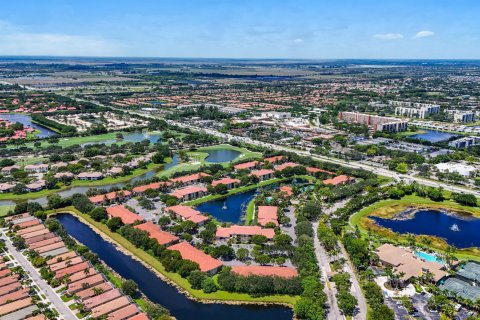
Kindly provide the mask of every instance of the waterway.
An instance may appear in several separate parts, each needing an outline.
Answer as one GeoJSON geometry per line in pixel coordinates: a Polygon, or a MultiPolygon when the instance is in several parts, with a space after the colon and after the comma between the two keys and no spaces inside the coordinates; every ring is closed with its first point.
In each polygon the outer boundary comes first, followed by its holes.
{"type": "Polygon", "coordinates": [[[381,226],[402,234],[410,233],[418,235],[429,235],[439,237],[445,240],[448,244],[456,246],[457,248],[480,247],[480,238],[477,231],[480,230],[480,219],[468,217],[464,217],[454,214],[433,210],[419,210],[414,216],[408,219],[387,219],[371,216],[376,223],[381,226]]]}
{"type": "Polygon", "coordinates": [[[207,162],[212,163],[216,163],[229,162],[234,160],[241,155],[241,152],[235,150],[227,149],[220,149],[216,150],[212,150],[204,151],[209,154],[205,160],[207,162]]]}
{"type": "Polygon", "coordinates": [[[423,133],[412,135],[411,134],[410,138],[415,138],[427,141],[434,143],[445,141],[457,135],[451,133],[439,131],[422,129],[422,131],[426,131],[423,133]]]}
{"type": "Polygon", "coordinates": [[[0,119],[8,120],[9,121],[15,123],[15,122],[19,122],[23,124],[25,126],[31,127],[39,131],[40,132],[35,135],[39,138],[45,138],[58,135],[57,134],[57,133],[43,126],[33,123],[32,124],[31,118],[29,115],[19,114],[0,114],[0,119]]]}
{"type": "Polygon", "coordinates": [[[259,320],[270,319],[281,320],[292,319],[293,314],[290,308],[280,306],[236,305],[216,304],[204,304],[190,300],[184,295],[177,291],[177,289],[163,281],[154,273],[132,258],[116,249],[114,245],[106,241],[96,233],[88,226],[80,221],[75,217],[69,214],[62,214],[56,216],[70,235],[86,246],[93,252],[97,254],[107,265],[124,278],[131,279],[137,283],[141,291],[152,301],[160,304],[167,308],[175,318],[182,320],[212,320],[217,319],[242,320],[246,319],[251,320],[259,320]]]}

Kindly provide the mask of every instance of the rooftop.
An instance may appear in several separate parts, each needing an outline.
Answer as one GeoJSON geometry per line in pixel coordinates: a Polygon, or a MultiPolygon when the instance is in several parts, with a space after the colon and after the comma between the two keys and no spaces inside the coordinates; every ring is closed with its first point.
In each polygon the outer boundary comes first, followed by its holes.
{"type": "Polygon", "coordinates": [[[223,263],[200,250],[194,247],[187,242],[181,242],[167,248],[169,250],[175,250],[179,252],[183,259],[189,260],[195,262],[199,265],[200,271],[206,272],[222,267],[223,263]]]}

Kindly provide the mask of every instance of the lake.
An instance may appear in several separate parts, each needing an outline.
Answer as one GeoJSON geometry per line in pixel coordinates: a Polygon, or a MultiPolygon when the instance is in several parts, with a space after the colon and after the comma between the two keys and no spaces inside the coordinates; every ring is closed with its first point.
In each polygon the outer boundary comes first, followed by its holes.
{"type": "Polygon", "coordinates": [[[472,218],[466,218],[456,215],[434,210],[419,210],[412,218],[403,220],[387,219],[371,216],[371,218],[380,226],[390,229],[395,232],[403,234],[410,233],[418,235],[427,235],[436,236],[445,239],[449,245],[453,245],[459,248],[480,247],[480,238],[478,235],[480,228],[480,219],[472,218]]]}
{"type": "Polygon", "coordinates": [[[110,243],[106,241],[96,233],[88,226],[80,221],[75,217],[69,214],[62,214],[56,216],[69,234],[96,254],[111,268],[121,276],[126,279],[131,279],[137,283],[141,291],[152,301],[160,304],[168,309],[175,318],[183,320],[212,320],[217,319],[242,320],[246,319],[251,320],[260,320],[269,319],[282,320],[292,319],[293,314],[291,309],[281,306],[232,305],[220,304],[205,304],[193,301],[177,291],[177,289],[163,281],[153,272],[148,269],[139,262],[118,250],[110,243]]]}
{"type": "Polygon", "coordinates": [[[29,115],[19,114],[0,114],[0,119],[4,119],[14,123],[16,122],[20,122],[21,123],[25,126],[31,127],[39,131],[40,132],[36,134],[36,137],[41,138],[45,138],[58,135],[57,133],[43,126],[33,123],[32,124],[31,118],[29,115]]]}
{"type": "Polygon", "coordinates": [[[249,202],[254,198],[258,191],[258,189],[252,189],[252,190],[241,193],[234,194],[222,199],[214,200],[202,203],[195,208],[203,213],[209,212],[208,213],[215,217],[215,219],[221,222],[230,222],[238,224],[245,221],[245,216],[247,207],[249,202]]]}
{"type": "Polygon", "coordinates": [[[241,152],[235,150],[227,149],[220,149],[216,150],[212,150],[204,151],[209,154],[205,160],[206,162],[213,163],[229,162],[234,160],[239,156],[241,155],[241,152]]]}
{"type": "Polygon", "coordinates": [[[418,134],[412,135],[411,134],[410,138],[415,138],[431,142],[433,143],[445,141],[451,138],[452,137],[456,136],[456,134],[454,134],[446,132],[431,130],[427,130],[421,129],[426,132],[418,134]]]}

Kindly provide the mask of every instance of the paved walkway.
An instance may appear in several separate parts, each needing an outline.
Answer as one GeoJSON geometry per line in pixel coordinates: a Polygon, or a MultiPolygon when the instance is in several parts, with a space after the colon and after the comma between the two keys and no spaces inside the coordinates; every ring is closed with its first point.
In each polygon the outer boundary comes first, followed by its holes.
{"type": "Polygon", "coordinates": [[[35,284],[39,287],[42,292],[46,297],[53,305],[55,309],[59,312],[61,319],[69,320],[73,320],[77,319],[73,312],[66,305],[52,287],[49,286],[46,281],[42,279],[39,273],[30,263],[23,254],[16,249],[13,245],[9,238],[2,233],[0,238],[5,240],[6,247],[10,253],[17,261],[21,266],[28,274],[35,284]]]}

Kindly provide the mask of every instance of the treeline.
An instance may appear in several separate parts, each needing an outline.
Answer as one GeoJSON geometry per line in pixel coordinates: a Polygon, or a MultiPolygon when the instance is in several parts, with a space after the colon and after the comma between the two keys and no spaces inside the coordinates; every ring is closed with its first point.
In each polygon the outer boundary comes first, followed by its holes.
{"type": "Polygon", "coordinates": [[[31,115],[32,121],[33,121],[45,126],[56,130],[62,134],[63,135],[72,135],[76,133],[76,128],[72,126],[64,125],[52,120],[46,118],[44,115],[40,114],[33,114],[31,115]]]}
{"type": "Polygon", "coordinates": [[[247,293],[253,296],[269,295],[274,294],[279,294],[298,295],[302,293],[303,290],[299,277],[289,278],[288,279],[274,276],[256,276],[258,275],[243,276],[237,275],[232,272],[230,267],[224,267],[217,280],[221,289],[226,291],[233,292],[247,293]]]}
{"type": "Polygon", "coordinates": [[[323,319],[325,314],[325,304],[327,300],[324,290],[324,286],[321,280],[321,277],[315,254],[313,239],[314,234],[312,224],[300,211],[298,217],[298,221],[295,230],[297,237],[297,245],[294,250],[293,254],[292,261],[297,267],[300,276],[303,292],[294,307],[295,313],[298,319],[305,319],[310,320],[323,319]]]}

